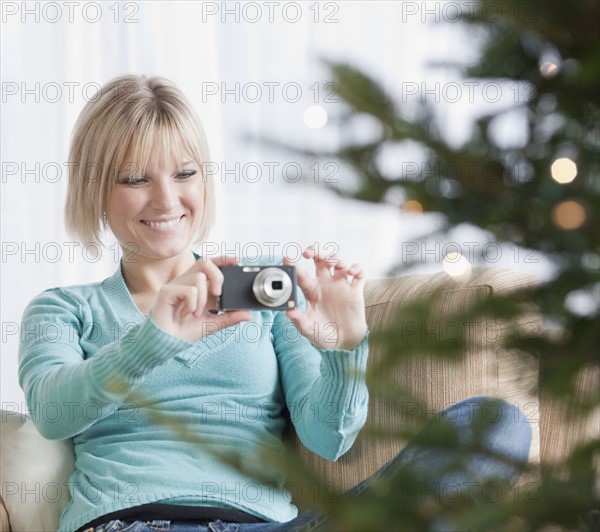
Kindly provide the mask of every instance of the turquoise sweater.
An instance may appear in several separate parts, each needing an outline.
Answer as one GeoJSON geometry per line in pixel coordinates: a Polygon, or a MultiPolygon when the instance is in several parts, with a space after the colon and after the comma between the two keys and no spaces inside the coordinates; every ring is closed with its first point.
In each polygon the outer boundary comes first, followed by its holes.
{"type": "MultiPolygon", "coordinates": [[[[137,309],[125,284],[120,266],[114,275],[99,283],[48,289],[33,299],[24,312],[19,361],[19,379],[33,420],[41,434],[48,439],[73,438],[77,467],[69,481],[71,500],[61,516],[60,531],[71,531],[96,518],[117,510],[153,502],[237,508],[270,521],[286,522],[298,514],[285,487],[285,473],[273,469],[268,480],[259,482],[249,473],[243,474],[217,457],[218,453],[237,453],[245,466],[252,467],[259,453],[282,451],[283,411],[287,407],[303,445],[324,458],[335,460],[348,450],[366,419],[368,394],[363,375],[368,354],[367,335],[355,350],[319,350],[297,332],[284,312],[253,311],[253,320],[212,333],[193,344],[166,333],[137,309]]],[[[299,308],[304,311],[306,302],[299,290],[299,308]]]]}

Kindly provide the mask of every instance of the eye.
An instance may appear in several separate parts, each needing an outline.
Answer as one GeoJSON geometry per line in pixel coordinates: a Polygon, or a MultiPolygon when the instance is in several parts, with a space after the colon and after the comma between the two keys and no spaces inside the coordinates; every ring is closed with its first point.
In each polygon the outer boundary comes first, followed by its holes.
{"type": "Polygon", "coordinates": [[[196,175],[197,171],[193,170],[188,170],[190,171],[184,171],[179,174],[178,177],[179,178],[184,180],[196,175]]]}
{"type": "Polygon", "coordinates": [[[147,181],[146,178],[141,177],[137,178],[132,178],[126,177],[119,180],[119,184],[128,185],[137,185],[145,183],[147,181]]]}

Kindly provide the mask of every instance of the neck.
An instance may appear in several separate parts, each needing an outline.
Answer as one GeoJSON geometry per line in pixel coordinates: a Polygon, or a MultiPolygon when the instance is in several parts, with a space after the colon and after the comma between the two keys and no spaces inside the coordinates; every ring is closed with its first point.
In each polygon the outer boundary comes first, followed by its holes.
{"type": "Polygon", "coordinates": [[[157,294],[160,289],[166,284],[187,271],[196,261],[191,250],[175,257],[167,259],[154,259],[143,257],[136,257],[136,262],[125,260],[121,261],[122,274],[126,285],[131,295],[152,294],[157,294]]]}

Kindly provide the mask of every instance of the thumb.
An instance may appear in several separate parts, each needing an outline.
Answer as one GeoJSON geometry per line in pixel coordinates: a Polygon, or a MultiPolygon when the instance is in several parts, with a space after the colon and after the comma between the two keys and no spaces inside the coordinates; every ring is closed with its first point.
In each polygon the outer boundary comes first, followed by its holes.
{"type": "Polygon", "coordinates": [[[292,322],[296,328],[302,335],[306,336],[310,334],[310,322],[306,315],[297,309],[287,310],[286,315],[292,322]]]}
{"type": "Polygon", "coordinates": [[[218,323],[218,330],[226,328],[236,324],[242,321],[252,321],[252,315],[249,311],[241,310],[236,311],[227,311],[222,314],[218,315],[220,321],[218,323]]]}

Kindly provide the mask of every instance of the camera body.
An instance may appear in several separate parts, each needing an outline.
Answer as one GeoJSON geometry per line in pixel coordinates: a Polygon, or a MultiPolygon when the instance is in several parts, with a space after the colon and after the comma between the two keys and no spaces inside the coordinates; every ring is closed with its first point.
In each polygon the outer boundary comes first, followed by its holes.
{"type": "Polygon", "coordinates": [[[295,266],[277,265],[262,266],[254,265],[219,266],[224,276],[221,296],[217,297],[217,309],[222,310],[285,310],[297,308],[297,281],[295,266]]]}

